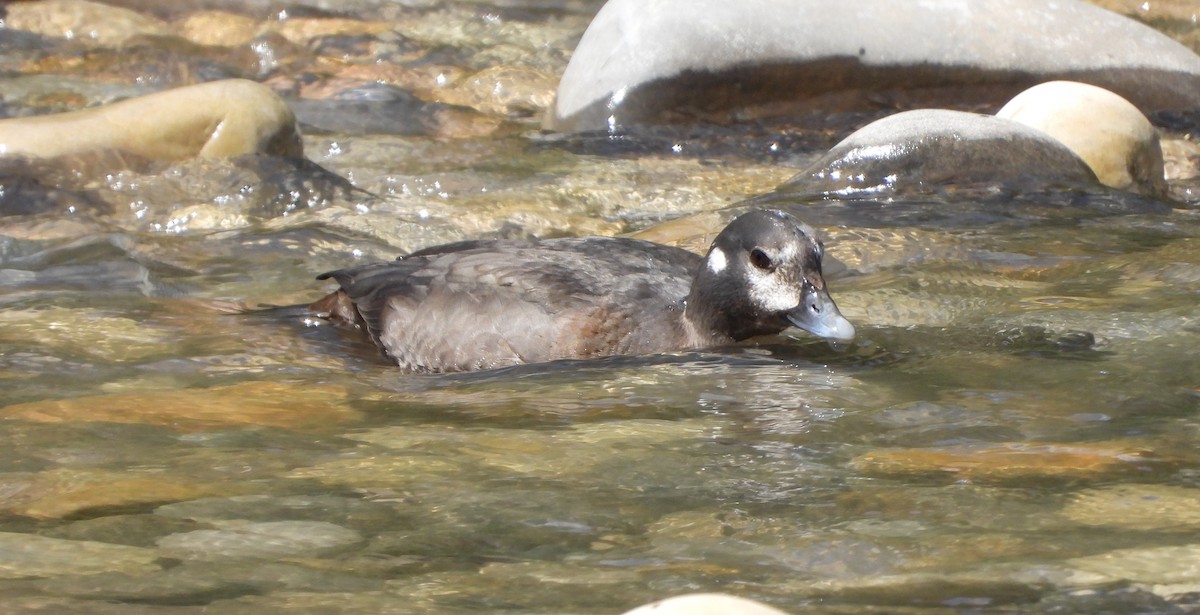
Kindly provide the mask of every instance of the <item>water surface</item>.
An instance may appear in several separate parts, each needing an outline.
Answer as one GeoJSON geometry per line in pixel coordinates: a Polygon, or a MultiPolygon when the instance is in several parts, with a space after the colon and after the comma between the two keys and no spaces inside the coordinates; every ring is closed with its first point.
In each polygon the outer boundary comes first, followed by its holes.
{"type": "MultiPolygon", "coordinates": [[[[864,118],[822,118],[819,126],[760,125],[695,133],[565,137],[539,134],[535,111],[517,106],[482,117],[499,128],[489,133],[307,126],[306,150],[312,160],[349,181],[276,161],[195,162],[73,175],[58,168],[20,172],[59,179],[72,193],[46,196],[47,207],[0,218],[0,590],[11,613],[617,613],[650,600],[693,591],[725,591],[761,600],[793,613],[1186,613],[1200,608],[1200,414],[1200,225],[1195,202],[1148,203],[1135,197],[1067,191],[1033,195],[954,192],[900,201],[771,201],[794,209],[826,236],[832,294],[860,332],[855,344],[836,348],[798,332],[741,347],[666,356],[564,362],[453,376],[402,376],[357,336],[267,306],[301,305],[328,290],[316,273],[464,237],[625,233],[767,192],[837,140],[838,127],[864,118]]],[[[439,67],[451,80],[514,64],[559,73],[593,6],[469,3],[393,11],[412,40],[329,39],[315,48],[439,67]]],[[[129,88],[63,70],[54,87],[63,100],[126,94],[129,88]]],[[[9,64],[37,51],[54,58],[82,52],[66,43],[42,40],[5,47],[9,64]]],[[[59,99],[8,91],[11,116],[59,99]]]]}

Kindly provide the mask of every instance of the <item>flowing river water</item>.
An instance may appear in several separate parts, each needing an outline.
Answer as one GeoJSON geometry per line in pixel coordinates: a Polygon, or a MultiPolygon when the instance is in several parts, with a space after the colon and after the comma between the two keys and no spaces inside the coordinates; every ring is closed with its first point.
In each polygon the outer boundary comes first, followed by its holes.
{"type": "MultiPolygon", "coordinates": [[[[797,332],[745,347],[661,356],[557,363],[453,376],[402,376],[359,337],[270,307],[304,304],[329,290],[316,273],[467,237],[624,233],[768,192],[863,120],[825,117],[812,126],[768,124],[624,138],[542,134],[536,119],[597,3],[496,2],[381,9],[365,2],[346,5],[356,17],[400,23],[394,33],[324,36],[305,46],[268,38],[249,57],[152,38],[120,56],[70,41],[8,35],[3,42],[5,112],[20,116],[104,101],[205,71],[254,70],[316,90],[353,82],[385,63],[460,106],[438,108],[399,91],[361,86],[334,103],[314,95],[297,103],[308,157],[336,175],[261,159],[105,166],[104,160],[18,170],[41,181],[45,203],[0,221],[0,613],[612,613],[676,593],[722,591],[758,599],[793,613],[1187,613],[1200,610],[1200,182],[1174,181],[1171,207],[1124,195],[1053,192],[1034,195],[948,192],[908,202],[796,202],[794,210],[824,233],[832,295],[860,333],[855,344],[836,348],[797,332]]],[[[1200,134],[1194,119],[1166,135],[1177,140],[1200,134]]]]}

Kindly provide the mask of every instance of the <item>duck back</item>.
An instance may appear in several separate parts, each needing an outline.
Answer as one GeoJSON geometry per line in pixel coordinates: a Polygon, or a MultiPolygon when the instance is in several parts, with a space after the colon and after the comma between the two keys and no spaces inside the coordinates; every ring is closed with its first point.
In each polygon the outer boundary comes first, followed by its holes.
{"type": "Polygon", "coordinates": [[[341,289],[312,305],[313,310],[362,326],[386,356],[408,372],[466,371],[567,358],[586,358],[618,354],[642,354],[677,350],[691,345],[682,322],[683,304],[702,258],[686,250],[633,239],[592,237],[531,241],[470,241],[424,250],[398,260],[338,270],[319,276],[336,280],[341,289]]]}

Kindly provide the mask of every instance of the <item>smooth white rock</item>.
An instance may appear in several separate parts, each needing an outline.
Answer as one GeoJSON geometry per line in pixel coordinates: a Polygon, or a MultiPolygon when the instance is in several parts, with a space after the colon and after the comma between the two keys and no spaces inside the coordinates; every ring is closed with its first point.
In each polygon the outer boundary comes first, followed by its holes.
{"type": "MultiPolygon", "coordinates": [[[[856,0],[835,3],[819,0],[656,0],[609,0],[595,16],[576,49],[558,87],[555,104],[547,118],[547,127],[558,130],[596,130],[656,119],[663,105],[681,105],[677,97],[658,101],[641,86],[693,72],[686,80],[693,83],[703,74],[738,69],[731,74],[742,75],[746,68],[773,64],[799,65],[834,59],[850,61],[857,70],[835,69],[826,79],[816,74],[810,84],[775,83],[762,91],[773,96],[801,96],[842,89],[864,99],[879,79],[897,76],[900,87],[946,88],[941,94],[949,100],[981,79],[1016,85],[993,103],[998,104],[1024,87],[1050,79],[1085,81],[1115,90],[1145,109],[1200,107],[1200,56],[1160,32],[1130,19],[1079,0],[928,0],[899,3],[892,0],[856,0]],[[794,91],[779,94],[787,86],[794,91]]],[[[684,92],[698,106],[708,105],[730,79],[684,92]]]]}
{"type": "Polygon", "coordinates": [[[628,611],[623,615],[787,615],[786,613],[756,601],[725,594],[713,593],[699,593],[673,597],[647,604],[628,611]]]}

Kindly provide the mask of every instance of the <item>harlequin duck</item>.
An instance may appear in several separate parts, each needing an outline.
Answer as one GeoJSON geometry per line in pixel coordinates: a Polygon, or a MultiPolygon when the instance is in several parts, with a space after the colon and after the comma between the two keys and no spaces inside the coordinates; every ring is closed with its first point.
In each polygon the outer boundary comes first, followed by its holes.
{"type": "Polygon", "coordinates": [[[467,371],[554,360],[657,353],[718,346],[795,327],[825,338],[849,340],[855,328],[841,315],[827,291],[821,270],[823,247],[812,228],[785,212],[757,209],[735,219],[715,238],[705,258],[683,249],[629,238],[589,237],[523,241],[467,241],[424,249],[391,262],[369,264],[325,273],[316,279],[334,279],[341,287],[309,307],[321,317],[351,323],[365,330],[385,356],[410,373],[467,371]]]}

